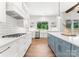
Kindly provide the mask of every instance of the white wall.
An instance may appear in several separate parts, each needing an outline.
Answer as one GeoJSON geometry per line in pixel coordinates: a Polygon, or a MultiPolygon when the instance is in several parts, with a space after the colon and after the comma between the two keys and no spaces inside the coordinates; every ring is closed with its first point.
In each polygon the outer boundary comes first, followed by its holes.
{"type": "MultiPolygon", "coordinates": [[[[19,19],[18,20],[7,15],[7,21],[6,24],[9,24],[10,25],[9,28],[10,28],[10,30],[14,31],[12,33],[18,33],[18,32],[21,33],[21,32],[26,32],[28,28],[24,27],[24,24],[23,23],[25,23],[23,22],[24,20],[22,19],[22,20],[19,20],[19,19]]],[[[26,21],[27,19],[25,19],[26,21]]],[[[10,33],[11,33],[11,32],[10,33]]]]}
{"type": "Polygon", "coordinates": [[[14,27],[15,29],[17,24],[15,20],[15,18],[14,20],[11,16],[10,18],[7,14],[6,19],[6,23],[0,23],[0,36],[7,34],[14,33],[15,31],[14,27]]]}
{"type": "Polygon", "coordinates": [[[6,15],[6,24],[9,24],[11,26],[15,26],[16,28],[17,24],[17,20],[14,18],[8,15],[6,15]]]}
{"type": "Polygon", "coordinates": [[[4,2],[0,2],[0,22],[6,22],[6,17],[5,13],[6,7],[5,8],[6,3],[4,2]]]}
{"type": "Polygon", "coordinates": [[[8,24],[4,23],[0,23],[0,37],[3,35],[15,33],[16,32],[16,28],[14,27],[12,27],[8,24]]]}

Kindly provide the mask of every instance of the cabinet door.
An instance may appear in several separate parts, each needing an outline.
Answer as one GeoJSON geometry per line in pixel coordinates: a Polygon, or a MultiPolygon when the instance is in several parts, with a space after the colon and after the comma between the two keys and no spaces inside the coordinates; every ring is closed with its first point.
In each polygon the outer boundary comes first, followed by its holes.
{"type": "Polygon", "coordinates": [[[51,49],[51,37],[49,33],[48,35],[48,44],[51,49]]]}
{"type": "Polygon", "coordinates": [[[70,49],[72,45],[69,43],[61,39],[49,34],[48,37],[48,43],[53,51],[54,51],[55,55],[59,57],[70,57],[71,56],[70,52],[71,54],[71,49],[70,49]]]}
{"type": "Polygon", "coordinates": [[[15,42],[11,42],[13,43],[10,43],[0,48],[0,57],[14,57],[18,56],[18,52],[17,43],[15,42]]]}
{"type": "Polygon", "coordinates": [[[59,38],[57,38],[55,42],[56,48],[56,56],[61,57],[70,57],[70,52],[71,44],[59,38]]]}
{"type": "Polygon", "coordinates": [[[62,47],[63,57],[71,57],[71,45],[72,47],[71,43],[69,43],[65,41],[62,42],[62,47]]]}
{"type": "Polygon", "coordinates": [[[19,46],[18,45],[19,51],[19,56],[22,56],[20,57],[24,56],[24,55],[29,47],[32,41],[32,37],[30,33],[29,33],[25,35],[23,35],[23,36],[19,38],[18,42],[19,46]]]}
{"type": "Polygon", "coordinates": [[[62,44],[61,46],[62,42],[60,39],[56,38],[55,40],[55,44],[56,48],[55,47],[56,52],[55,53],[57,57],[61,57],[63,52],[62,49],[62,44]]]}
{"type": "Polygon", "coordinates": [[[79,57],[79,47],[72,44],[71,51],[71,56],[74,57],[79,57]]]}
{"type": "Polygon", "coordinates": [[[43,37],[46,38],[47,38],[47,32],[43,32],[43,37]]]}
{"type": "Polygon", "coordinates": [[[50,33],[48,36],[48,43],[53,52],[55,53],[55,47],[54,40],[55,42],[55,37],[53,37],[50,33]]]}
{"type": "Polygon", "coordinates": [[[28,39],[27,41],[28,36],[26,35],[21,36],[18,40],[18,42],[19,46],[18,44],[19,52],[19,56],[24,56],[25,52],[25,48],[27,51],[28,43],[28,39]]]}
{"type": "Polygon", "coordinates": [[[55,54],[56,52],[56,46],[55,42],[56,38],[52,35],[51,34],[51,39],[52,49],[54,52],[55,54]]]}

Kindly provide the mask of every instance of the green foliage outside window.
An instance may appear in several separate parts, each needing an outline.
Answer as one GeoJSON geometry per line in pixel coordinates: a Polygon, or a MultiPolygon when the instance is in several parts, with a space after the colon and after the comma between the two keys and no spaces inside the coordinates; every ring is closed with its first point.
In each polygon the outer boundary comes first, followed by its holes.
{"type": "Polygon", "coordinates": [[[37,29],[43,30],[47,30],[48,28],[48,22],[38,22],[37,25],[37,29]]]}

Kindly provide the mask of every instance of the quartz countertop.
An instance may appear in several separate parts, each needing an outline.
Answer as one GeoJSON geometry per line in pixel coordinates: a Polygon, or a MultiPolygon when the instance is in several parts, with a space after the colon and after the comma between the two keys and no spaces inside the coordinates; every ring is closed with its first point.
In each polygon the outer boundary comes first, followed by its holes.
{"type": "Polygon", "coordinates": [[[63,40],[75,45],[79,47],[79,35],[75,36],[66,36],[61,34],[63,33],[59,32],[47,32],[50,34],[63,40]]]}

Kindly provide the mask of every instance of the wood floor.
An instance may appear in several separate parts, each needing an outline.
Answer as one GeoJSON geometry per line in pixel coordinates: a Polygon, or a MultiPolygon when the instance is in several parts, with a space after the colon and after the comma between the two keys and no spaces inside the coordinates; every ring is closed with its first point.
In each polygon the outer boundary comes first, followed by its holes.
{"type": "Polygon", "coordinates": [[[32,43],[25,55],[24,57],[54,57],[55,55],[54,54],[48,46],[48,42],[47,39],[33,39],[32,43]]]}

